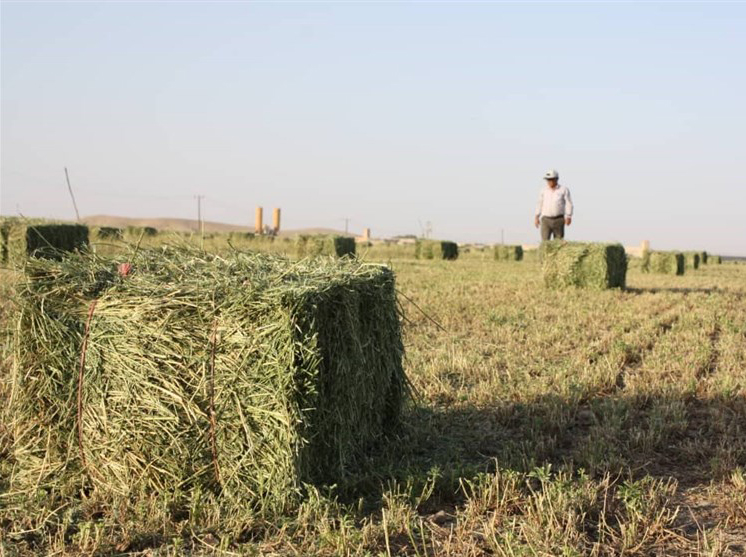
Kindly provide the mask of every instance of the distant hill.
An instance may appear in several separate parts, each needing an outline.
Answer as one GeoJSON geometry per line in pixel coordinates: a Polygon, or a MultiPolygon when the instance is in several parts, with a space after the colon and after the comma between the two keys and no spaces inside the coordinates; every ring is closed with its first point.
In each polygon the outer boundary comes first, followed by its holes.
{"type": "MultiPolygon", "coordinates": [[[[135,218],[101,215],[83,217],[81,221],[89,226],[103,226],[121,228],[129,226],[146,227],[153,227],[161,231],[171,231],[186,232],[199,230],[199,224],[197,220],[189,219],[165,218],[135,218]]],[[[280,230],[280,236],[293,236],[301,234],[329,234],[354,237],[354,234],[328,228],[306,228],[308,229],[280,230]]],[[[205,232],[224,232],[239,231],[248,232],[253,231],[253,227],[244,226],[208,221],[204,221],[205,232]]]]}

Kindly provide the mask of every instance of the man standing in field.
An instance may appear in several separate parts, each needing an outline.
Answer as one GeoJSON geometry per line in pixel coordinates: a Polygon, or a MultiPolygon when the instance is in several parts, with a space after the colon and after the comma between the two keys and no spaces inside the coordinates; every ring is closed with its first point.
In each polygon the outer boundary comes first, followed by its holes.
{"type": "Polygon", "coordinates": [[[551,238],[564,239],[564,227],[572,225],[573,205],[569,189],[558,182],[559,176],[557,170],[550,170],[544,175],[547,185],[541,192],[535,215],[535,226],[541,229],[541,237],[543,242],[551,238]]]}

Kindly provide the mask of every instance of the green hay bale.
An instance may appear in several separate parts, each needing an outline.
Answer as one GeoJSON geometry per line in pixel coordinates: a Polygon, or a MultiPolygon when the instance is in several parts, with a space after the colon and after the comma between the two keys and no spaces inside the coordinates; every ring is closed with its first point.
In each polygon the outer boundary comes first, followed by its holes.
{"type": "Polygon", "coordinates": [[[41,223],[13,218],[8,218],[0,221],[0,263],[20,265],[29,257],[52,259],[61,259],[65,253],[86,248],[89,244],[89,231],[87,226],[76,224],[57,224],[41,223]]]}
{"type": "Polygon", "coordinates": [[[122,228],[110,227],[100,227],[97,231],[97,237],[101,239],[110,239],[121,240],[124,235],[124,231],[122,228]]]}
{"type": "Polygon", "coordinates": [[[605,244],[579,243],[559,241],[542,242],[540,256],[542,262],[545,286],[553,288],[579,287],[596,289],[625,288],[626,284],[627,259],[624,247],[619,244],[605,244]]]}
{"type": "Polygon", "coordinates": [[[354,256],[356,252],[356,245],[354,237],[350,237],[331,235],[301,235],[296,238],[296,250],[298,257],[302,258],[306,257],[329,256],[341,257],[350,256],[354,256]]]}
{"type": "Polygon", "coordinates": [[[686,267],[684,254],[679,252],[662,252],[652,251],[648,253],[643,265],[642,270],[644,272],[663,274],[683,275],[686,267]]]}
{"type": "Polygon", "coordinates": [[[128,235],[137,238],[142,236],[145,237],[153,237],[158,234],[158,230],[153,227],[149,227],[127,226],[126,231],[128,235]]]}
{"type": "Polygon", "coordinates": [[[685,255],[685,264],[687,268],[691,268],[695,270],[699,268],[700,264],[700,252],[687,252],[683,255],[685,255]]]}
{"type": "Polygon", "coordinates": [[[521,261],[524,255],[522,246],[518,245],[496,245],[494,249],[494,256],[495,260],[512,261],[521,261]]]}
{"type": "Polygon", "coordinates": [[[121,278],[112,259],[71,257],[60,263],[38,261],[19,290],[19,327],[15,340],[18,361],[12,381],[14,459],[18,464],[12,487],[32,494],[41,488],[59,494],[93,489],[96,497],[112,508],[123,499],[134,505],[142,494],[173,494],[175,504],[209,498],[233,518],[256,508],[274,510],[296,502],[304,483],[334,483],[354,469],[367,452],[398,426],[407,385],[402,366],[403,350],[393,274],[387,267],[326,258],[296,262],[260,254],[234,254],[229,260],[182,249],[141,250],[130,260],[133,272],[121,278]],[[83,380],[77,381],[87,314],[95,297],[97,301],[90,323],[83,380]],[[80,428],[75,401],[82,386],[80,428]]]}
{"type": "Polygon", "coordinates": [[[418,239],[415,246],[415,255],[416,259],[433,259],[456,260],[459,254],[458,244],[450,241],[440,241],[434,240],[418,239]]]}

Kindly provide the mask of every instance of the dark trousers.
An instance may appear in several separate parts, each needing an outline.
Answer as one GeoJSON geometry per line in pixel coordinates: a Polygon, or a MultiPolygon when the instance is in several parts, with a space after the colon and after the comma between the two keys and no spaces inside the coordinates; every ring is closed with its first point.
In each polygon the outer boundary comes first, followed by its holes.
{"type": "Polygon", "coordinates": [[[564,239],[564,229],[565,225],[564,216],[552,217],[547,217],[545,216],[541,218],[541,235],[542,241],[547,241],[552,237],[556,239],[564,239]]]}

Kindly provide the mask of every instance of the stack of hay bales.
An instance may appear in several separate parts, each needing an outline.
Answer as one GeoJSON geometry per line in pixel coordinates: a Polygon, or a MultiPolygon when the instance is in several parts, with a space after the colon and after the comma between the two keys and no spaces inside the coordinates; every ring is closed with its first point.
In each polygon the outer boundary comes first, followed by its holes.
{"type": "Polygon", "coordinates": [[[22,264],[27,257],[32,257],[54,259],[60,259],[64,253],[84,249],[89,245],[89,231],[87,226],[76,224],[53,224],[14,218],[5,218],[0,221],[0,262],[4,264],[22,264]]]}
{"type": "Polygon", "coordinates": [[[354,256],[356,252],[356,245],[354,237],[349,237],[333,235],[299,235],[296,240],[296,250],[298,257],[333,256],[337,257],[354,256]]]}
{"type": "Polygon", "coordinates": [[[641,269],[644,272],[664,274],[683,275],[686,267],[684,254],[679,252],[666,252],[650,251],[644,253],[641,269]]]}
{"type": "Polygon", "coordinates": [[[112,239],[121,240],[124,235],[124,231],[122,228],[110,227],[100,227],[97,231],[97,237],[101,239],[112,239]]]}
{"type": "Polygon", "coordinates": [[[496,260],[515,261],[521,261],[523,258],[523,248],[519,245],[496,245],[494,249],[494,257],[496,260]]]}
{"type": "Polygon", "coordinates": [[[683,255],[685,255],[685,264],[687,268],[691,268],[695,270],[699,268],[701,260],[700,257],[700,252],[687,252],[683,255]]]}
{"type": "Polygon", "coordinates": [[[111,508],[123,498],[134,504],[140,496],[171,494],[181,503],[209,498],[227,513],[280,508],[296,501],[304,483],[337,482],[371,448],[398,425],[407,385],[402,366],[403,349],[393,274],[388,268],[349,260],[314,259],[297,262],[261,254],[234,254],[230,259],[167,248],[141,251],[130,260],[131,272],[121,277],[113,260],[73,255],[62,262],[36,261],[19,291],[19,328],[15,340],[18,357],[11,392],[16,469],[12,482],[20,492],[47,489],[57,493],[92,489],[111,508]]]}
{"type": "Polygon", "coordinates": [[[620,244],[603,244],[566,242],[557,240],[542,242],[540,256],[542,261],[544,281],[546,286],[552,288],[580,287],[596,289],[625,288],[626,284],[627,259],[624,247],[620,244]]]}
{"type": "Polygon", "coordinates": [[[418,259],[433,259],[456,260],[459,254],[458,244],[450,241],[441,241],[422,239],[418,239],[415,246],[415,257],[418,259]]]}

